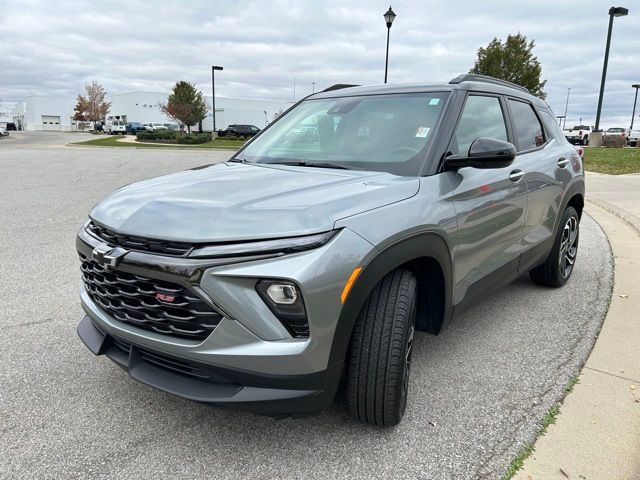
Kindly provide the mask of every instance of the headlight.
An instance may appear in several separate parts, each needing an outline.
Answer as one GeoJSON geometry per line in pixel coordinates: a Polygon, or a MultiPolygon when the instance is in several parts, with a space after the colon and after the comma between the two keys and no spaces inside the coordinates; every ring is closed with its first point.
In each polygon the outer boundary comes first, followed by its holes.
{"type": "Polygon", "coordinates": [[[281,321],[293,337],[309,337],[309,327],[304,302],[299,287],[292,282],[285,280],[278,280],[267,279],[258,281],[256,285],[256,291],[275,316],[281,321]]]}
{"type": "Polygon", "coordinates": [[[291,237],[271,240],[251,241],[235,243],[217,244],[200,247],[193,250],[188,257],[193,258],[204,258],[229,257],[267,254],[271,253],[276,254],[281,254],[290,253],[307,250],[319,247],[328,242],[338,231],[334,231],[299,237],[291,237]]]}

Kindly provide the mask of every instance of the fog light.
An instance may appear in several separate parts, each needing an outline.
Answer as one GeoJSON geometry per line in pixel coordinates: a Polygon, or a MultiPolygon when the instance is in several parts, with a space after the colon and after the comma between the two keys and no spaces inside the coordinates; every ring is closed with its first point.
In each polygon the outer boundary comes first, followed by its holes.
{"type": "Polygon", "coordinates": [[[297,291],[295,285],[285,284],[274,284],[269,286],[266,292],[273,302],[277,304],[288,305],[294,304],[298,297],[297,291]]]}
{"type": "Polygon", "coordinates": [[[309,337],[309,327],[307,319],[306,311],[301,291],[298,286],[291,282],[285,280],[269,279],[265,279],[257,282],[256,287],[257,292],[265,303],[276,317],[281,321],[293,337],[309,337]]]}

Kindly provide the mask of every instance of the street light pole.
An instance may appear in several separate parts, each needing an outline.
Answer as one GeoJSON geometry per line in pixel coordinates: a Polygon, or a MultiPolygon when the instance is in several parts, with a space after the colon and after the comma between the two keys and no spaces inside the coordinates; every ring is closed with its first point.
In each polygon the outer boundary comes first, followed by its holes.
{"type": "Polygon", "coordinates": [[[385,20],[387,27],[387,32],[386,53],[385,68],[384,83],[387,84],[388,67],[389,47],[390,29],[393,22],[396,16],[391,7],[391,5],[388,11],[384,15],[385,20]]]}
{"type": "Polygon", "coordinates": [[[212,133],[216,132],[215,103],[215,85],[214,74],[215,70],[219,70],[222,71],[224,67],[220,66],[212,66],[212,114],[213,124],[212,133]]]}
{"type": "Polygon", "coordinates": [[[605,83],[607,70],[613,23],[613,18],[628,15],[628,9],[621,7],[611,7],[609,10],[609,21],[607,39],[604,60],[601,82],[598,102],[595,125],[595,131],[600,131],[599,127],[605,83]]]}
{"type": "Polygon", "coordinates": [[[632,85],[632,88],[635,88],[635,96],[633,110],[630,128],[630,130],[633,130],[634,118],[635,116],[636,106],[638,95],[638,89],[640,88],[640,84],[636,84],[632,85]]]}
{"type": "Polygon", "coordinates": [[[567,88],[567,95],[565,109],[564,115],[564,119],[563,130],[566,126],[566,120],[568,108],[569,98],[571,87],[567,88]]]}

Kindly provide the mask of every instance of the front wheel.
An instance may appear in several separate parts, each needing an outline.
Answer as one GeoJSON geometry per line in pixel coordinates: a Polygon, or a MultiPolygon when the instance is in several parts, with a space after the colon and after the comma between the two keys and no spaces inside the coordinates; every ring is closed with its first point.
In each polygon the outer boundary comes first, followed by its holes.
{"type": "Polygon", "coordinates": [[[405,411],[407,400],[417,306],[417,279],[411,271],[398,269],[386,275],[374,288],[365,302],[357,318],[351,341],[347,367],[346,394],[350,415],[354,418],[377,426],[393,426],[399,423],[405,411]]]}
{"type": "Polygon", "coordinates": [[[567,282],[572,273],[577,255],[579,235],[579,218],[576,211],[573,207],[569,206],[565,210],[550,254],[545,262],[529,272],[533,281],[539,284],[552,287],[561,287],[567,282]]]}

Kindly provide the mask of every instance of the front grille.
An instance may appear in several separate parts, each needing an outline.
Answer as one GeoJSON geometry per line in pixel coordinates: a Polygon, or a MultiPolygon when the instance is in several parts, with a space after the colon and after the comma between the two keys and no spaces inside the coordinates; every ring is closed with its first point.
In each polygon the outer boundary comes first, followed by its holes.
{"type": "Polygon", "coordinates": [[[185,256],[194,247],[190,243],[151,239],[141,237],[118,233],[103,227],[92,221],[87,225],[87,230],[95,236],[110,245],[123,247],[130,250],[146,252],[157,254],[177,256],[185,256]]]}
{"type": "Polygon", "coordinates": [[[80,254],[82,275],[87,292],[95,303],[117,320],[160,333],[191,339],[205,339],[222,319],[222,315],[185,287],[178,284],[115,270],[107,270],[95,262],[80,254]]]}

